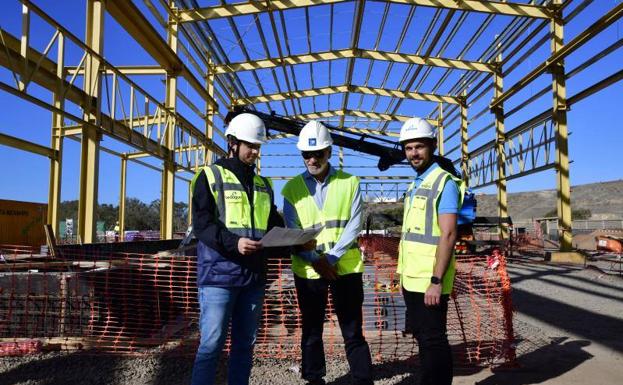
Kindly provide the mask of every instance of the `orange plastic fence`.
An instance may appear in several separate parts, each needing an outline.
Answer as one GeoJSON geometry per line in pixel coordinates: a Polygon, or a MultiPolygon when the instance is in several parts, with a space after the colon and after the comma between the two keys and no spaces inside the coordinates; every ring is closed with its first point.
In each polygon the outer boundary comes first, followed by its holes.
{"type": "MultiPolygon", "coordinates": [[[[196,258],[192,256],[164,256],[140,254],[65,254],[62,259],[38,255],[27,249],[3,249],[0,264],[0,355],[20,354],[39,349],[79,349],[93,352],[143,354],[172,351],[182,354],[194,354],[198,339],[195,273],[196,258]]],[[[498,253],[490,256],[459,256],[457,262],[457,279],[449,308],[448,331],[457,366],[476,366],[512,362],[514,358],[510,282],[506,273],[504,256],[498,253]]],[[[365,333],[375,361],[383,361],[408,358],[417,354],[417,344],[405,327],[406,312],[395,271],[398,239],[371,235],[360,239],[360,245],[366,258],[364,278],[365,298],[363,312],[365,333]]],[[[269,263],[269,279],[256,352],[257,357],[300,358],[300,318],[289,260],[274,260],[269,263]]],[[[343,344],[336,318],[330,309],[325,322],[325,348],[327,355],[343,355],[343,344]]]]}

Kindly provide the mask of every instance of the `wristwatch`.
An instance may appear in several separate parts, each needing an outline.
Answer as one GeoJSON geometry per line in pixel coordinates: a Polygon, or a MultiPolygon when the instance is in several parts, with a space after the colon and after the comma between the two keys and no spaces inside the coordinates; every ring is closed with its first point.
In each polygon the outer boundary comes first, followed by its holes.
{"type": "Polygon", "coordinates": [[[431,283],[437,285],[441,283],[441,279],[435,276],[431,276],[431,283]]]}

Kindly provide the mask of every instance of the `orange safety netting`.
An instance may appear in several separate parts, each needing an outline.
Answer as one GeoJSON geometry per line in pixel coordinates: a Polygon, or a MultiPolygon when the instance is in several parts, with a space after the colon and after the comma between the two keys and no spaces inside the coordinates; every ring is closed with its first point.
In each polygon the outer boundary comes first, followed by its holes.
{"type": "MultiPolygon", "coordinates": [[[[19,354],[39,349],[85,350],[94,352],[148,354],[165,351],[194,354],[198,339],[198,309],[195,279],[196,256],[124,253],[65,251],[62,258],[36,254],[27,249],[8,249],[4,248],[0,261],[0,355],[19,354]]],[[[457,367],[513,362],[514,358],[510,281],[506,272],[504,255],[496,253],[488,256],[469,255],[457,257],[457,274],[454,293],[449,304],[448,331],[457,367]]],[[[365,335],[376,361],[403,359],[417,355],[417,344],[405,326],[406,311],[395,270],[398,238],[371,235],[359,239],[365,258],[363,315],[365,335]]],[[[258,340],[255,352],[259,357],[299,358],[300,354],[301,319],[298,310],[293,277],[288,260],[277,259],[269,261],[269,279],[258,340]]],[[[343,343],[337,321],[329,303],[325,326],[325,348],[327,355],[343,355],[343,343]]]]}

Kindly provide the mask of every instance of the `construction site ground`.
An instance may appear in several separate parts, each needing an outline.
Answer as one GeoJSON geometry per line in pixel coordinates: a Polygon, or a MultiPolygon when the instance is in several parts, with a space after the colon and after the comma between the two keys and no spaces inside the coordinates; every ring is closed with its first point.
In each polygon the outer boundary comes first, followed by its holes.
{"type": "MultiPolygon", "coordinates": [[[[601,270],[576,266],[547,264],[536,261],[517,260],[508,265],[513,287],[513,301],[515,308],[514,327],[517,338],[517,366],[509,368],[457,368],[454,384],[592,384],[620,384],[623,378],[623,280],[621,276],[605,274],[601,270]]],[[[188,384],[192,367],[192,357],[177,357],[157,356],[129,357],[105,355],[53,354],[0,359],[0,384],[188,384]]],[[[300,379],[298,363],[293,361],[262,359],[255,362],[250,383],[278,385],[304,384],[300,379]]],[[[408,361],[375,364],[375,384],[414,384],[417,376],[417,365],[408,361]]],[[[326,382],[333,385],[346,385],[351,383],[346,362],[342,359],[328,361],[326,382]]],[[[218,383],[224,384],[225,368],[221,367],[218,383]]]]}

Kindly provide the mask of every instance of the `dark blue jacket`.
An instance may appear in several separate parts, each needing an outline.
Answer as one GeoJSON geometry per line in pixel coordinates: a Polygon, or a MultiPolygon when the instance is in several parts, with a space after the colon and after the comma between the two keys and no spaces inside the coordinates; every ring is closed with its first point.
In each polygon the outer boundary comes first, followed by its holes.
{"type": "MultiPolygon", "coordinates": [[[[195,184],[192,201],[192,209],[193,231],[198,240],[197,253],[197,282],[199,286],[238,287],[265,281],[267,267],[266,260],[267,254],[288,254],[290,250],[282,250],[266,249],[251,255],[243,256],[238,251],[238,244],[239,236],[227,230],[224,224],[218,218],[216,202],[208,186],[207,179],[202,171],[195,184]]],[[[250,202],[253,202],[253,186],[254,166],[247,165],[236,158],[218,159],[216,164],[233,172],[245,189],[250,202]]],[[[268,230],[276,226],[284,226],[283,220],[279,214],[275,205],[271,201],[271,210],[268,222],[268,230]]]]}

